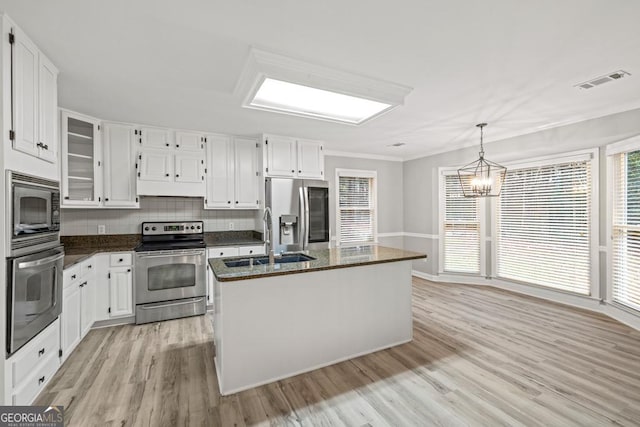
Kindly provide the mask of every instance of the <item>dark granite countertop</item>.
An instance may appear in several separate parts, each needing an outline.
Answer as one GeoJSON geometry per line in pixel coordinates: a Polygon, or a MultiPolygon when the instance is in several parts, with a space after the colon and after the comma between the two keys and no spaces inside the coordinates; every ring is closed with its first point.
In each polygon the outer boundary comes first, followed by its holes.
{"type": "MultiPolygon", "coordinates": [[[[133,251],[140,241],[140,234],[121,234],[115,235],[93,235],[61,236],[61,242],[65,247],[64,269],[83,261],[98,253],[121,252],[133,251]]],[[[236,246],[259,245],[264,244],[261,233],[252,230],[248,231],[242,230],[241,231],[205,232],[205,242],[207,247],[228,246],[236,246]]]]}
{"type": "MultiPolygon", "coordinates": [[[[256,265],[244,267],[227,267],[222,258],[212,258],[208,261],[217,279],[222,282],[227,281],[237,281],[272,276],[302,273],[374,264],[427,258],[426,254],[381,246],[366,246],[305,251],[304,253],[317,259],[312,261],[270,265],[256,265]]],[[[247,259],[247,257],[234,257],[234,259],[247,259]]]]}

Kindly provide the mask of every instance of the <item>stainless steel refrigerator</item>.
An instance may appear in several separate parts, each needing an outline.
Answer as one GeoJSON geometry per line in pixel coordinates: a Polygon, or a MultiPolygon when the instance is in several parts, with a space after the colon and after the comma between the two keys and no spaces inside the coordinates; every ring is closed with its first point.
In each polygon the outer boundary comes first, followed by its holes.
{"type": "Polygon", "coordinates": [[[327,181],[278,178],[265,178],[265,200],[266,206],[271,208],[272,216],[273,249],[275,253],[316,249],[325,249],[329,247],[329,185],[327,181]]]}

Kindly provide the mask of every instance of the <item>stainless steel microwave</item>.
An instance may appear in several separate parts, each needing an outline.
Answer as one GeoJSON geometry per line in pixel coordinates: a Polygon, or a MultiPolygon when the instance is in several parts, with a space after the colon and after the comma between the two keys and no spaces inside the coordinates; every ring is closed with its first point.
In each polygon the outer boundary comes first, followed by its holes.
{"type": "Polygon", "coordinates": [[[31,176],[7,170],[7,201],[6,205],[7,229],[11,231],[10,247],[7,249],[11,256],[16,256],[54,247],[59,244],[60,217],[60,191],[58,182],[31,176]]]}

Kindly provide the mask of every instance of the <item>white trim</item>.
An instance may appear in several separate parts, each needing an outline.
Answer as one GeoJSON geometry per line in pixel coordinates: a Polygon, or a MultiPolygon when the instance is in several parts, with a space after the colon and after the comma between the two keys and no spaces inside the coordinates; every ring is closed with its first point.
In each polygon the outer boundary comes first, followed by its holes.
{"type": "Polygon", "coordinates": [[[605,149],[605,155],[610,156],[617,154],[638,150],[640,149],[640,135],[636,135],[636,136],[619,141],[612,143],[607,145],[605,149]]]}
{"type": "Polygon", "coordinates": [[[525,160],[518,160],[503,164],[509,169],[520,169],[547,166],[563,163],[597,160],[598,156],[598,148],[592,148],[543,156],[525,160]]]}
{"type": "Polygon", "coordinates": [[[439,235],[435,234],[414,233],[412,232],[403,232],[403,235],[407,237],[421,238],[428,239],[436,240],[439,239],[439,235]]]}
{"type": "Polygon", "coordinates": [[[606,246],[599,246],[599,251],[602,252],[606,252],[608,251],[608,247],[606,246]]]}
{"type": "MultiPolygon", "coordinates": [[[[539,127],[530,131],[526,131],[521,133],[516,132],[508,133],[497,139],[484,140],[485,146],[492,143],[505,141],[512,139],[534,134],[541,132],[545,132],[562,127],[599,119],[612,115],[625,113],[635,109],[640,108],[640,101],[635,100],[627,104],[617,105],[594,114],[589,115],[573,120],[566,120],[539,127]]],[[[478,146],[478,142],[462,144],[457,147],[433,151],[425,151],[420,154],[416,154],[403,157],[403,161],[410,161],[465,149],[478,146]]],[[[500,161],[494,154],[489,153],[492,161],[500,161]]]]}
{"type": "Polygon", "coordinates": [[[356,153],[343,151],[331,150],[324,150],[325,156],[345,157],[350,158],[357,158],[375,160],[389,161],[398,162],[403,162],[402,158],[398,157],[383,155],[372,154],[360,153],[356,153]]]}
{"type": "Polygon", "coordinates": [[[481,286],[489,286],[510,291],[521,294],[539,298],[554,302],[570,305],[575,307],[588,309],[597,312],[603,312],[600,308],[601,302],[599,299],[591,297],[571,294],[564,292],[558,292],[553,290],[540,287],[535,287],[493,278],[486,278],[479,276],[471,276],[447,274],[437,275],[433,275],[415,270],[412,270],[412,275],[421,278],[435,282],[442,283],[451,283],[481,286]]]}
{"type": "Polygon", "coordinates": [[[378,238],[386,238],[399,237],[403,237],[405,233],[401,232],[391,232],[389,233],[379,233],[377,234],[378,238]]]}

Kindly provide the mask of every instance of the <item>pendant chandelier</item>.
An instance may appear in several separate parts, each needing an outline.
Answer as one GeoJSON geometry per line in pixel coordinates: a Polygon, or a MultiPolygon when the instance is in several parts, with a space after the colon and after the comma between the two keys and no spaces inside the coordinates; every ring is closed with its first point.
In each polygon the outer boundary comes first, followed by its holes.
{"type": "Polygon", "coordinates": [[[483,129],[488,123],[481,123],[476,125],[480,130],[480,146],[479,159],[459,169],[458,170],[458,176],[463,191],[464,197],[495,197],[500,195],[501,189],[506,177],[507,168],[498,164],[484,159],[483,136],[483,129]]]}

